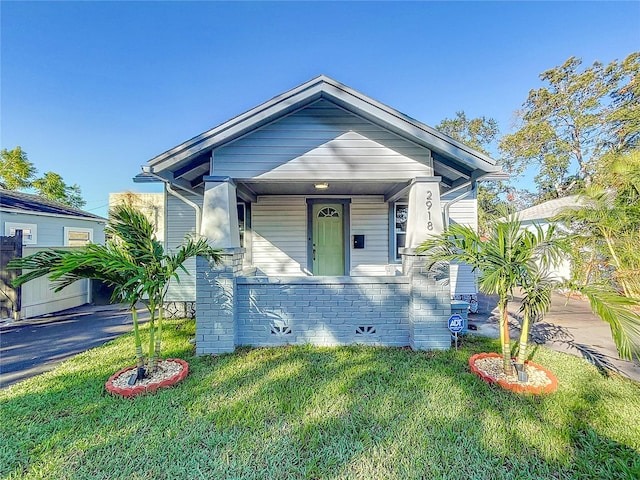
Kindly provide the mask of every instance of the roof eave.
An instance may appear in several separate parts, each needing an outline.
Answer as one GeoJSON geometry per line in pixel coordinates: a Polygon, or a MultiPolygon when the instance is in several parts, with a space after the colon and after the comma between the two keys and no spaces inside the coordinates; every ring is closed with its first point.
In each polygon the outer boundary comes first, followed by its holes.
{"type": "Polygon", "coordinates": [[[493,159],[468,147],[461,143],[402,113],[323,75],[321,75],[272,99],[149,160],[148,163],[156,173],[166,170],[179,163],[183,163],[204,150],[214,148],[278,118],[293,112],[300,108],[321,98],[327,99],[348,110],[378,124],[382,124],[387,128],[443,155],[462,161],[473,170],[480,170],[484,172],[498,172],[500,168],[493,159]]]}
{"type": "Polygon", "coordinates": [[[44,212],[33,210],[13,209],[9,207],[0,206],[0,211],[7,213],[13,214],[17,214],[34,215],[51,217],[73,219],[78,220],[89,221],[97,223],[104,223],[108,222],[108,219],[98,216],[85,216],[69,214],[58,213],[44,212]]]}

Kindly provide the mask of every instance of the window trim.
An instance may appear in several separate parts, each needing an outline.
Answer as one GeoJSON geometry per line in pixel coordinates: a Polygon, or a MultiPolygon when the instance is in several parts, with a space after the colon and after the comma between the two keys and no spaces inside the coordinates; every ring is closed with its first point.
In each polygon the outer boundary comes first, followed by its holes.
{"type": "Polygon", "coordinates": [[[390,202],[389,205],[389,264],[397,264],[401,263],[401,258],[398,253],[397,241],[396,222],[396,206],[408,206],[408,201],[399,201],[397,202],[390,202]]]}
{"type": "Polygon", "coordinates": [[[244,230],[241,232],[239,230],[239,236],[240,238],[240,233],[243,233],[240,246],[246,250],[243,259],[243,264],[249,267],[252,263],[252,240],[251,217],[251,203],[242,201],[238,199],[237,204],[237,209],[242,208],[244,211],[244,230]]]}
{"type": "Polygon", "coordinates": [[[68,246],[73,247],[83,246],[89,243],[93,243],[93,235],[94,231],[93,228],[79,227],[68,227],[63,227],[64,242],[64,246],[68,246]],[[89,233],[89,238],[87,243],[83,245],[71,245],[69,234],[73,232],[89,233]]]}

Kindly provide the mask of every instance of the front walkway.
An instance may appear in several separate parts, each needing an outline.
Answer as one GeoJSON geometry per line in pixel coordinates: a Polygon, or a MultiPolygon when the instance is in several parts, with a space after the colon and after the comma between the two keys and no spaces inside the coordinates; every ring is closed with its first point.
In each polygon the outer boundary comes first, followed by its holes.
{"type": "MultiPolygon", "coordinates": [[[[611,333],[609,325],[592,314],[588,301],[574,298],[568,300],[564,295],[554,294],[550,311],[541,322],[534,324],[531,330],[531,343],[543,344],[551,349],[581,357],[600,368],[611,371],[640,382],[640,362],[620,360],[611,333]]],[[[479,310],[477,314],[469,314],[469,324],[478,328],[476,334],[497,338],[499,334],[497,297],[479,294],[479,310]]],[[[509,311],[512,329],[512,342],[519,334],[517,317],[521,298],[516,295],[509,306],[509,311]]]]}

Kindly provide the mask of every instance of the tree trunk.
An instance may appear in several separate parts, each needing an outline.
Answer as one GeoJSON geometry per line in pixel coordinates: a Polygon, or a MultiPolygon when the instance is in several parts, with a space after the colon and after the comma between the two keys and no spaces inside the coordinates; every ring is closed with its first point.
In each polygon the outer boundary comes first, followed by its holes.
{"type": "Polygon", "coordinates": [[[500,338],[502,347],[503,363],[503,370],[505,374],[511,374],[513,370],[513,367],[511,363],[510,340],[508,317],[508,303],[506,300],[501,302],[501,307],[500,338]]]}
{"type": "Polygon", "coordinates": [[[153,365],[153,360],[155,356],[155,334],[156,330],[155,321],[155,310],[156,308],[154,302],[150,301],[148,309],[149,309],[150,315],[149,328],[150,332],[149,343],[149,350],[148,354],[150,362],[149,369],[150,374],[155,371],[155,365],[153,365]]]}
{"type": "Polygon", "coordinates": [[[518,353],[518,358],[517,363],[523,365],[526,359],[528,343],[530,324],[530,320],[529,315],[525,313],[523,317],[523,324],[522,322],[520,337],[518,353]]]}
{"type": "Polygon", "coordinates": [[[160,302],[158,309],[158,319],[157,330],[155,340],[155,345],[154,354],[152,359],[151,366],[155,371],[159,362],[161,349],[162,332],[163,314],[163,302],[160,302]]]}
{"type": "Polygon", "coordinates": [[[135,344],[136,356],[138,370],[144,368],[144,363],[145,359],[142,350],[142,344],[139,330],[139,326],[136,306],[134,304],[131,309],[132,314],[132,318],[134,330],[134,340],[135,344]]]}
{"type": "MultiPolygon", "coordinates": [[[[607,246],[615,264],[616,271],[620,271],[621,267],[621,263],[616,253],[611,236],[604,232],[604,236],[607,246]]],[[[623,290],[625,296],[629,298],[633,296],[630,290],[627,282],[619,278],[619,282],[623,290]]]]}

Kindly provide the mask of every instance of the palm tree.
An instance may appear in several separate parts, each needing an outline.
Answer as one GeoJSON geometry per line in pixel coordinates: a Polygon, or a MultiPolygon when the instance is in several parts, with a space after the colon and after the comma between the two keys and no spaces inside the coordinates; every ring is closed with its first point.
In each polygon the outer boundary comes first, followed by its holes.
{"type": "Polygon", "coordinates": [[[619,294],[610,284],[589,284],[569,282],[565,286],[586,296],[589,301],[593,313],[609,324],[613,339],[621,359],[630,360],[640,360],[640,316],[638,309],[640,302],[637,298],[632,298],[619,294]]]}
{"type": "Polygon", "coordinates": [[[509,332],[507,306],[515,288],[522,288],[524,295],[520,311],[522,315],[521,332],[518,351],[518,363],[523,363],[526,359],[530,327],[531,322],[542,317],[550,309],[552,291],[558,288],[565,288],[582,293],[589,299],[592,311],[610,326],[613,338],[621,358],[626,359],[640,358],[640,315],[633,310],[640,304],[639,300],[618,294],[610,285],[561,280],[549,274],[550,268],[558,263],[562,255],[569,251],[575,236],[561,233],[553,223],[546,228],[534,224],[529,230],[523,228],[517,218],[511,217],[492,222],[489,236],[485,241],[470,227],[454,224],[440,235],[424,242],[417,251],[427,253],[429,269],[441,262],[462,261],[472,266],[479,275],[479,289],[485,293],[499,295],[498,306],[500,313],[500,335],[505,373],[511,373],[509,332]]]}
{"type": "Polygon", "coordinates": [[[210,247],[204,238],[195,239],[190,238],[173,253],[165,252],[163,246],[154,236],[154,227],[144,215],[132,206],[116,206],[111,212],[111,219],[105,230],[108,239],[104,245],[91,244],[74,250],[63,250],[43,251],[11,262],[10,267],[29,270],[14,281],[16,286],[33,279],[47,275],[54,283],[56,292],[80,279],[87,278],[100,280],[114,287],[112,299],[127,302],[131,309],[134,328],[134,337],[139,379],[144,375],[145,358],[138,323],[136,304],[144,300],[150,314],[149,331],[148,369],[152,372],[156,367],[160,356],[164,299],[171,278],[179,281],[178,270],[188,273],[184,267],[185,260],[197,256],[202,256],[214,262],[220,261],[220,251],[210,247]],[[159,311],[156,324],[156,311],[159,311]]]}
{"type": "Polygon", "coordinates": [[[424,242],[417,250],[427,254],[429,268],[433,268],[437,263],[455,261],[468,263],[478,274],[479,289],[485,293],[498,295],[498,307],[500,311],[500,337],[503,359],[503,371],[509,375],[512,371],[508,314],[508,304],[513,295],[513,291],[531,278],[537,262],[544,267],[557,262],[565,246],[562,242],[554,240],[555,228],[544,229],[535,224],[532,231],[522,228],[521,222],[511,216],[506,220],[497,220],[490,223],[489,237],[484,241],[475,230],[465,225],[453,224],[442,234],[424,242]]]}
{"type": "MultiPolygon", "coordinates": [[[[628,297],[640,297],[637,278],[640,271],[640,258],[638,254],[636,242],[640,234],[640,208],[636,205],[624,205],[617,201],[613,192],[597,187],[591,187],[580,195],[583,205],[578,209],[566,209],[553,219],[565,223],[569,229],[580,233],[582,241],[577,245],[582,255],[588,255],[585,283],[594,280],[590,277],[599,270],[594,269],[595,263],[602,263],[601,259],[606,259],[606,263],[612,267],[613,280],[628,297]]],[[[610,270],[605,267],[602,271],[606,272],[610,270]]]]}
{"type": "Polygon", "coordinates": [[[142,292],[136,279],[142,274],[141,267],[135,264],[129,254],[114,242],[107,242],[105,246],[90,244],[81,249],[42,251],[24,258],[14,260],[9,264],[9,268],[18,268],[29,270],[14,281],[14,285],[18,286],[36,278],[48,275],[54,284],[54,291],[58,292],[67,286],[80,279],[89,278],[99,280],[114,288],[111,299],[112,302],[119,301],[126,302],[130,307],[133,321],[137,363],[139,374],[143,376],[144,358],[142,352],[139,330],[136,305],[141,298],[142,292]]]}
{"type": "Polygon", "coordinates": [[[558,279],[550,276],[547,270],[534,267],[531,272],[531,276],[522,280],[521,287],[524,293],[519,311],[522,316],[521,329],[518,350],[518,356],[517,363],[523,365],[526,359],[531,324],[537,320],[542,318],[549,310],[551,305],[551,297],[553,290],[559,287],[561,283],[558,279]]]}

